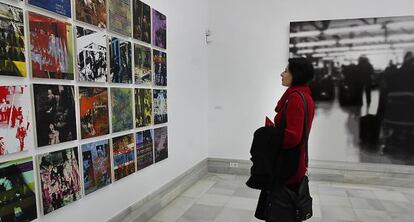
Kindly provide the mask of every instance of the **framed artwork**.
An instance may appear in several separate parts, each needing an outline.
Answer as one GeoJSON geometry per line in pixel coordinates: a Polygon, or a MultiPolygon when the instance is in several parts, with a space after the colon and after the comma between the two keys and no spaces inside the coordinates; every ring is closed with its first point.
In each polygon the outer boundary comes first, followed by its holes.
{"type": "Polygon", "coordinates": [[[84,187],[85,195],[87,195],[93,192],[110,184],[112,180],[111,179],[111,170],[110,153],[109,140],[103,140],[82,145],[81,147],[82,151],[84,187]]]}
{"type": "Polygon", "coordinates": [[[33,147],[33,141],[31,111],[28,105],[31,102],[29,88],[27,85],[13,85],[5,86],[1,85],[0,88],[0,156],[7,155],[7,154],[25,151],[29,149],[29,147],[33,147]]]}
{"type": "Polygon", "coordinates": [[[25,47],[24,24],[24,19],[23,10],[19,8],[8,5],[0,2],[0,15],[2,15],[0,18],[0,76],[7,76],[26,77],[27,75],[25,59],[25,47]]]}
{"type": "Polygon", "coordinates": [[[108,89],[103,87],[79,87],[79,96],[80,112],[81,138],[83,139],[95,137],[105,135],[109,133],[109,124],[108,89]]]}
{"type": "Polygon", "coordinates": [[[65,206],[81,198],[81,192],[80,173],[78,159],[78,151],[76,147],[38,155],[38,166],[40,176],[41,194],[41,200],[43,208],[43,214],[45,215],[65,206]]]}
{"type": "Polygon", "coordinates": [[[167,54],[164,52],[153,49],[153,56],[154,76],[154,82],[156,86],[167,86],[167,54]]]}
{"type": "Polygon", "coordinates": [[[143,127],[152,125],[152,90],[150,89],[135,89],[135,126],[138,127],[143,127]]]}
{"type": "Polygon", "coordinates": [[[76,140],[77,138],[75,110],[75,101],[74,99],[75,95],[74,86],[68,85],[58,85],[34,84],[33,87],[34,93],[36,121],[37,145],[39,147],[56,144],[69,141],[76,140]]]}
{"type": "Polygon", "coordinates": [[[28,4],[44,9],[57,14],[62,15],[66,17],[71,18],[71,0],[27,0],[28,4]]]}
{"type": "Polygon", "coordinates": [[[127,135],[116,137],[112,139],[113,154],[114,172],[114,177],[116,181],[125,177],[135,172],[135,152],[134,154],[135,147],[134,134],[127,134],[127,135]]]}
{"type": "Polygon", "coordinates": [[[36,78],[65,79],[74,80],[73,67],[73,32],[72,25],[68,23],[60,21],[56,19],[44,16],[33,12],[29,12],[29,26],[31,50],[32,77],[36,78]]]}
{"type": "Polygon", "coordinates": [[[109,16],[109,28],[110,30],[126,36],[130,37],[132,32],[131,27],[131,22],[132,24],[131,17],[131,5],[130,0],[108,0],[109,16]]]}
{"type": "Polygon", "coordinates": [[[155,162],[158,162],[168,158],[168,130],[166,126],[164,127],[154,129],[154,144],[155,162]]]}
{"type": "Polygon", "coordinates": [[[0,195],[1,199],[0,206],[1,211],[0,216],[0,221],[11,221],[22,222],[31,221],[37,218],[36,199],[35,195],[36,191],[33,172],[33,163],[32,157],[21,159],[0,163],[0,195]]]}
{"type": "Polygon", "coordinates": [[[154,133],[152,129],[147,130],[141,131],[136,133],[136,138],[137,158],[137,171],[138,171],[147,167],[153,164],[154,162],[154,153],[153,149],[154,141],[154,133]]]}
{"type": "Polygon", "coordinates": [[[132,84],[132,67],[131,42],[114,37],[109,39],[110,63],[110,77],[112,83],[123,83],[132,84]]]}
{"type": "Polygon", "coordinates": [[[153,92],[153,96],[154,116],[154,124],[159,124],[168,122],[167,107],[167,92],[166,90],[162,90],[154,89],[153,92]]]}
{"type": "Polygon", "coordinates": [[[150,44],[151,42],[151,10],[150,6],[138,0],[133,0],[133,38],[144,42],[150,44]]]}
{"type": "Polygon", "coordinates": [[[152,9],[152,44],[157,47],[164,49],[168,48],[167,47],[167,29],[166,16],[154,9],[152,9]]]}
{"type": "Polygon", "coordinates": [[[132,99],[132,89],[128,88],[111,88],[111,92],[112,122],[112,132],[118,132],[131,129],[133,128],[133,122],[132,99]]]}
{"type": "Polygon", "coordinates": [[[106,36],[105,32],[101,31],[96,31],[85,28],[76,25],[76,32],[77,40],[76,44],[77,52],[77,67],[78,79],[79,81],[100,82],[107,82],[107,60],[106,56],[107,50],[107,43],[106,36]]]}
{"type": "Polygon", "coordinates": [[[414,28],[414,16],[397,16],[393,17],[379,17],[309,21],[296,21],[290,23],[289,46],[289,57],[305,57],[312,62],[314,69],[314,78],[309,84],[313,98],[316,104],[315,119],[318,123],[318,130],[312,132],[313,137],[317,139],[313,142],[318,149],[314,155],[323,160],[389,164],[414,165],[413,151],[414,139],[414,77],[414,28]],[[318,138],[335,138],[330,140],[323,140],[318,138]],[[336,127],[331,127],[334,122],[336,127]]]}
{"type": "Polygon", "coordinates": [[[106,9],[107,11],[106,1],[100,0],[74,0],[75,4],[75,18],[79,21],[81,21],[98,27],[104,29],[107,27],[107,14],[106,9]]]}
{"type": "Polygon", "coordinates": [[[142,85],[150,85],[152,82],[152,75],[151,54],[151,49],[148,47],[136,44],[134,44],[134,76],[135,84],[142,85]]]}

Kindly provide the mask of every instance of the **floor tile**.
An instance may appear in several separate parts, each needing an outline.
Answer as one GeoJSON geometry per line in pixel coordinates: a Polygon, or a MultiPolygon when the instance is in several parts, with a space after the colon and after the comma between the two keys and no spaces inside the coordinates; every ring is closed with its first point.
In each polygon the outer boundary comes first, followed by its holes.
{"type": "Polygon", "coordinates": [[[355,212],[359,221],[368,222],[389,222],[393,221],[391,217],[389,216],[387,212],[375,210],[356,209],[355,212]]]}
{"type": "Polygon", "coordinates": [[[258,199],[247,198],[241,197],[232,197],[229,201],[225,206],[225,207],[232,208],[248,210],[254,211],[256,208],[258,199]]]}
{"type": "Polygon", "coordinates": [[[185,191],[182,195],[182,196],[198,198],[200,197],[206,192],[214,185],[218,182],[214,181],[206,180],[200,180],[194,185],[185,191]]]}
{"type": "Polygon", "coordinates": [[[414,193],[404,192],[402,192],[408,200],[412,203],[414,203],[414,193]]]}
{"type": "Polygon", "coordinates": [[[176,220],[184,214],[196,201],[196,199],[182,196],[180,196],[174,200],[166,207],[156,214],[153,218],[154,220],[167,221],[174,221],[176,220]]]}
{"type": "Polygon", "coordinates": [[[332,221],[336,220],[353,221],[357,221],[357,218],[355,214],[353,209],[349,208],[339,207],[326,207],[322,206],[321,209],[322,213],[322,217],[323,221],[332,221]]]}
{"type": "Polygon", "coordinates": [[[343,197],[348,197],[348,195],[345,189],[341,188],[332,187],[326,186],[319,186],[319,194],[322,195],[338,196],[343,197]]]}
{"type": "Polygon", "coordinates": [[[412,214],[395,213],[390,213],[389,215],[393,220],[393,222],[412,222],[414,217],[414,212],[410,213],[412,214]]]}
{"type": "Polygon", "coordinates": [[[185,212],[183,216],[182,216],[176,221],[180,222],[191,221],[191,222],[196,221],[214,221],[217,217],[222,209],[221,207],[209,206],[197,204],[195,204],[185,212]]]}
{"type": "Polygon", "coordinates": [[[254,216],[254,211],[245,210],[229,208],[223,208],[223,209],[215,221],[216,222],[227,222],[231,221],[238,222],[251,222],[254,216]]]}
{"type": "Polygon", "coordinates": [[[409,201],[402,193],[397,191],[381,190],[377,190],[373,191],[375,195],[376,195],[378,199],[382,200],[399,201],[405,202],[409,202],[409,201]]]}
{"type": "Polygon", "coordinates": [[[221,207],[223,206],[230,200],[231,196],[221,195],[209,194],[205,194],[199,199],[198,199],[197,203],[200,204],[212,206],[216,206],[221,207]]]}
{"type": "Polygon", "coordinates": [[[349,189],[347,189],[347,193],[349,197],[361,198],[370,199],[375,199],[377,198],[374,193],[373,191],[369,190],[350,189],[349,189]]]}
{"type": "Polygon", "coordinates": [[[405,213],[409,214],[413,213],[414,207],[414,205],[410,203],[404,202],[395,201],[391,201],[381,200],[381,202],[387,211],[391,213],[405,213]]]}
{"type": "Polygon", "coordinates": [[[355,209],[374,210],[380,210],[384,211],[385,209],[385,208],[380,201],[373,199],[369,199],[357,198],[351,197],[353,198],[349,198],[351,202],[353,208],[355,209]]]}
{"type": "Polygon", "coordinates": [[[240,187],[236,189],[233,195],[235,196],[242,197],[258,199],[260,192],[260,190],[257,190],[249,188],[244,187],[240,187]]]}
{"type": "Polygon", "coordinates": [[[206,193],[210,194],[223,195],[228,195],[230,196],[234,194],[236,190],[235,190],[236,188],[231,189],[219,188],[213,186],[213,187],[210,188],[206,193]]]}
{"type": "Polygon", "coordinates": [[[335,196],[323,195],[319,195],[320,203],[321,206],[337,207],[341,207],[352,208],[352,206],[348,198],[344,197],[335,196]]]}

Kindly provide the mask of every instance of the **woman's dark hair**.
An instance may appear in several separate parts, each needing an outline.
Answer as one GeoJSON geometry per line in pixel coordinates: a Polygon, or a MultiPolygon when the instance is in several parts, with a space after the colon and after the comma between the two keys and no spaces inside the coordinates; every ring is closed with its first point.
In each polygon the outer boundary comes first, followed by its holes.
{"type": "Polygon", "coordinates": [[[312,80],[314,76],[314,72],[313,65],[305,58],[290,58],[288,61],[288,68],[291,73],[293,78],[292,83],[293,87],[295,85],[303,85],[307,83],[312,80]]]}

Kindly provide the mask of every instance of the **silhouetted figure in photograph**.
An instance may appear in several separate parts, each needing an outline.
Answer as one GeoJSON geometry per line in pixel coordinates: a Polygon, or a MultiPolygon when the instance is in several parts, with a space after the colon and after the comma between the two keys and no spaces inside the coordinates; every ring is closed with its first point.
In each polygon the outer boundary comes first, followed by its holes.
{"type": "Polygon", "coordinates": [[[389,145],[395,145],[399,147],[404,146],[404,147],[414,142],[413,134],[414,130],[414,54],[410,51],[405,54],[403,64],[399,69],[383,73],[385,74],[380,86],[380,92],[379,103],[377,111],[377,116],[383,127],[384,140],[383,143],[384,152],[390,149],[389,145]]]}

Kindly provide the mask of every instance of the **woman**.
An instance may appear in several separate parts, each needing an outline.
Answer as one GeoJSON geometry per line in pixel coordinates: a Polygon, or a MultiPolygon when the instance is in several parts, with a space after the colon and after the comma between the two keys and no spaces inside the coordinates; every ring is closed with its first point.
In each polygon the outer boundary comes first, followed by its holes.
{"type": "MultiPolygon", "coordinates": [[[[281,74],[282,80],[282,85],[288,88],[278,102],[275,110],[277,113],[274,119],[274,123],[275,127],[279,127],[282,123],[282,118],[284,118],[285,124],[283,143],[282,149],[300,149],[299,154],[299,160],[295,173],[286,180],[280,182],[285,186],[295,192],[298,193],[299,186],[307,171],[306,162],[306,141],[302,143],[302,139],[304,130],[305,112],[304,103],[300,94],[299,93],[303,94],[307,103],[307,126],[306,133],[309,135],[314,114],[314,103],[312,98],[310,89],[307,84],[313,77],[314,71],[311,63],[304,58],[292,58],[288,60],[288,65],[281,74]]],[[[266,200],[271,191],[267,190],[262,190],[259,199],[255,215],[258,219],[267,220],[265,211],[266,205],[266,200]]]]}

